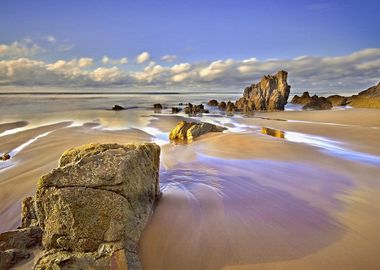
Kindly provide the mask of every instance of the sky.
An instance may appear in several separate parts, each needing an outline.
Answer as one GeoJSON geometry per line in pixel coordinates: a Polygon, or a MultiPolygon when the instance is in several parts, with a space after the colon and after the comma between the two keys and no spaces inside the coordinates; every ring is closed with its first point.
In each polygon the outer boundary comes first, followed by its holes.
{"type": "Polygon", "coordinates": [[[380,81],[380,28],[378,18],[380,1],[321,1],[317,0],[303,1],[208,0],[176,1],[170,0],[98,1],[0,0],[0,89],[34,87],[122,89],[202,89],[239,90],[267,75],[285,68],[289,73],[289,81],[294,89],[314,91],[351,91],[362,90],[380,81]]]}

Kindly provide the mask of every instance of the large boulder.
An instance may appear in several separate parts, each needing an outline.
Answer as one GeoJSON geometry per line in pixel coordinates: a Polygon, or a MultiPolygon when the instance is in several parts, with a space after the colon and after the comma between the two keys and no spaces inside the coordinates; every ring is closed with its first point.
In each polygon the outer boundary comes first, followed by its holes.
{"type": "Polygon", "coordinates": [[[213,99],[208,101],[208,106],[218,106],[218,104],[219,104],[217,100],[213,99]]]}
{"type": "Polygon", "coordinates": [[[211,132],[221,132],[225,130],[226,130],[226,128],[208,123],[200,123],[192,122],[180,121],[175,128],[171,131],[169,135],[169,139],[173,141],[177,141],[188,142],[204,134],[211,132]]]}
{"type": "MultiPolygon", "coordinates": [[[[23,206],[22,228],[15,232],[9,232],[0,236],[0,251],[6,251],[12,249],[25,250],[42,242],[43,254],[36,264],[34,269],[110,269],[110,264],[114,265],[115,261],[124,262],[122,268],[111,268],[115,269],[125,269],[127,264],[129,269],[141,269],[138,257],[138,242],[142,231],[146,224],[155,201],[160,197],[159,182],[159,164],[160,148],[154,143],[122,145],[114,144],[90,144],[68,150],[62,156],[59,162],[59,167],[53,170],[39,179],[36,194],[33,198],[24,199],[23,206]],[[33,242],[34,236],[40,236],[33,242]]],[[[16,259],[18,253],[9,252],[0,254],[9,261],[12,253],[16,259]]]]}
{"type": "Polygon", "coordinates": [[[259,83],[255,84],[245,88],[244,93],[242,98],[236,102],[236,105],[239,110],[243,110],[248,108],[250,110],[284,110],[284,106],[286,105],[289,95],[290,91],[290,86],[287,82],[287,78],[288,72],[281,70],[275,76],[270,75],[264,76],[259,83]]]}

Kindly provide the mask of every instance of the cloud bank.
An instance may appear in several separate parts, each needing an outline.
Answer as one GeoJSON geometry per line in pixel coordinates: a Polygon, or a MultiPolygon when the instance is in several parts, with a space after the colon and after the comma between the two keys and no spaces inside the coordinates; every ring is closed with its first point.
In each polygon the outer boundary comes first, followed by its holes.
{"type": "Polygon", "coordinates": [[[66,60],[62,59],[54,62],[47,62],[31,57],[41,50],[36,44],[15,42],[9,45],[0,44],[0,86],[31,86],[94,87],[99,86],[103,87],[122,86],[127,88],[135,86],[164,88],[171,87],[181,89],[188,87],[201,89],[207,92],[208,88],[233,90],[240,91],[243,87],[259,80],[263,75],[272,74],[281,69],[289,71],[289,80],[293,90],[300,92],[305,90],[316,91],[346,91],[361,90],[380,81],[380,48],[371,48],[358,51],[348,55],[329,57],[323,57],[303,56],[292,59],[279,59],[259,60],[253,57],[241,60],[229,59],[189,63],[168,63],[176,60],[175,56],[158,59],[159,63],[152,61],[149,52],[144,52],[136,57],[136,62],[140,65],[134,67],[133,63],[129,64],[127,58],[113,59],[105,56],[100,59],[85,57],[66,60]]]}

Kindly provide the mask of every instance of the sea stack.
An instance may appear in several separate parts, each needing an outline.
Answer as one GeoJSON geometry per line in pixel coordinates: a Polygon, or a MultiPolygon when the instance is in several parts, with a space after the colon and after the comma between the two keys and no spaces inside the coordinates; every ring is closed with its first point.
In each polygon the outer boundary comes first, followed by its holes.
{"type": "Polygon", "coordinates": [[[259,83],[250,85],[244,89],[243,97],[239,99],[236,103],[236,107],[240,110],[271,110],[269,111],[278,110],[284,110],[284,107],[287,103],[290,91],[291,86],[287,82],[287,77],[288,73],[284,70],[280,70],[276,75],[268,75],[263,77],[259,83]]]}

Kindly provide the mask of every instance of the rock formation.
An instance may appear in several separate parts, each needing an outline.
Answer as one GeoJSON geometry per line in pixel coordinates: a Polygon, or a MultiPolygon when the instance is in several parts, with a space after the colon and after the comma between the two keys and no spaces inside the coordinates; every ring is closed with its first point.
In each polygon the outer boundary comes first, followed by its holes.
{"type": "Polygon", "coordinates": [[[276,75],[272,76],[270,75],[264,76],[258,84],[253,84],[250,86],[245,88],[244,92],[243,97],[239,99],[236,103],[236,107],[240,110],[280,110],[284,110],[284,106],[286,105],[289,95],[290,91],[290,86],[287,82],[287,77],[288,73],[285,71],[279,71],[276,75]]]}
{"type": "Polygon", "coordinates": [[[368,108],[380,108],[380,82],[375,86],[371,87],[361,92],[357,95],[354,95],[348,98],[347,101],[348,105],[355,107],[368,108]]]}
{"type": "MultiPolygon", "coordinates": [[[[33,198],[24,199],[22,224],[29,227],[18,230],[12,237],[5,235],[13,232],[4,233],[0,235],[0,251],[17,248],[22,251],[32,246],[42,242],[43,251],[42,255],[37,262],[34,269],[111,269],[111,264],[119,263],[123,265],[128,264],[128,269],[141,269],[137,253],[138,240],[151,212],[153,205],[160,195],[159,184],[159,163],[160,147],[154,144],[148,143],[135,145],[101,144],[92,144],[86,145],[66,151],[62,156],[59,162],[59,167],[39,179],[36,194],[33,198]],[[11,245],[3,239],[22,239],[11,245]],[[37,239],[37,243],[30,240],[37,239]]],[[[20,252],[13,256],[23,257],[24,253],[20,252]]]]}
{"type": "Polygon", "coordinates": [[[169,139],[173,141],[188,142],[189,142],[198,137],[204,134],[211,132],[221,132],[225,130],[226,130],[226,128],[219,126],[207,123],[200,123],[192,122],[180,121],[176,126],[170,133],[169,135],[169,139]]]}

